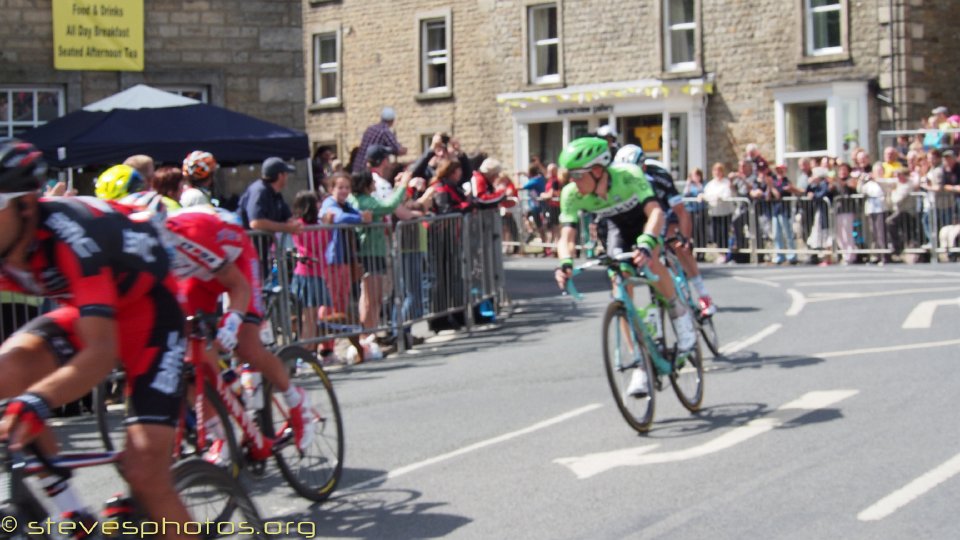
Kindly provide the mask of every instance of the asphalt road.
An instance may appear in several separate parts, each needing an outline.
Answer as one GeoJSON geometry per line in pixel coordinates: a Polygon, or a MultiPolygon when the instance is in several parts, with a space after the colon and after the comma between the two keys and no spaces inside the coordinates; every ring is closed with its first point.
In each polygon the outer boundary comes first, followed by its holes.
{"type": "MultiPolygon", "coordinates": [[[[715,319],[725,355],[707,361],[705,408],[695,416],[685,411],[669,389],[659,393],[656,422],[650,434],[639,436],[618,416],[603,373],[599,336],[600,318],[610,295],[602,272],[587,273],[578,280],[582,303],[557,295],[551,282],[552,261],[529,259],[508,262],[512,312],[497,325],[466,334],[436,336],[415,352],[332,375],[345,421],[346,466],[338,492],[323,506],[309,506],[284,486],[278,474],[249,484],[264,515],[281,520],[310,520],[318,537],[404,539],[441,537],[462,539],[753,538],[861,538],[866,539],[955,538],[960,527],[955,501],[960,497],[959,413],[951,405],[956,394],[960,273],[954,265],[754,268],[725,266],[706,268],[708,284],[720,310],[715,319]]],[[[86,472],[80,480],[93,498],[117,482],[103,470],[86,472]]],[[[74,420],[69,431],[80,445],[92,437],[74,420]]]]}

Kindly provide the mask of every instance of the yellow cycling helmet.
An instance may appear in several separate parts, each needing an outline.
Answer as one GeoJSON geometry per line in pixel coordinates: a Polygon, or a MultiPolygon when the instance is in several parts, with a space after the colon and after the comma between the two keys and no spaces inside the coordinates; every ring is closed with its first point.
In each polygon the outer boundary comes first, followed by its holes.
{"type": "Polygon", "coordinates": [[[138,192],[145,188],[145,183],[142,177],[136,170],[129,166],[125,165],[115,165],[102,173],[97,179],[95,183],[95,194],[97,198],[108,200],[117,200],[123,198],[129,194],[138,192]]]}

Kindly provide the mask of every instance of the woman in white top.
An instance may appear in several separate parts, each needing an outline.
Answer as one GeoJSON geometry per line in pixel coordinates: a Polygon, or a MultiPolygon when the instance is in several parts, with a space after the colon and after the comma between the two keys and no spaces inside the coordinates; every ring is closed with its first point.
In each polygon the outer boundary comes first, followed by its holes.
{"type": "Polygon", "coordinates": [[[711,220],[713,239],[718,248],[726,250],[718,257],[717,262],[722,264],[731,259],[730,231],[732,226],[731,221],[736,206],[727,200],[734,196],[731,182],[725,173],[724,163],[718,162],[712,166],[712,178],[703,188],[703,198],[709,206],[709,213],[711,220]]]}

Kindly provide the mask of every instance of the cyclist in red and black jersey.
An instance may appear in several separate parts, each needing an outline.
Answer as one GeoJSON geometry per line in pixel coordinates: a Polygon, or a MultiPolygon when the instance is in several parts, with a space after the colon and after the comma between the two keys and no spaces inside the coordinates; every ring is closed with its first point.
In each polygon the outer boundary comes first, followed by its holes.
{"type": "MultiPolygon", "coordinates": [[[[182,312],[177,302],[168,256],[152,223],[130,221],[125,209],[92,198],[40,199],[38,192],[47,170],[40,152],[30,144],[14,141],[0,144],[0,288],[55,299],[62,306],[31,321],[0,346],[0,397],[12,399],[0,424],[0,437],[9,438],[14,448],[43,435],[39,444],[50,453],[56,446],[43,424],[53,409],[83,397],[120,361],[127,373],[128,414],[126,419],[127,441],[122,467],[133,494],[154,521],[184,522],[191,519],[176,494],[170,473],[174,429],[182,401],[181,374],[185,344],[182,312]]],[[[61,510],[68,514],[82,510],[76,497],[61,484],[46,486],[61,510]]]]}

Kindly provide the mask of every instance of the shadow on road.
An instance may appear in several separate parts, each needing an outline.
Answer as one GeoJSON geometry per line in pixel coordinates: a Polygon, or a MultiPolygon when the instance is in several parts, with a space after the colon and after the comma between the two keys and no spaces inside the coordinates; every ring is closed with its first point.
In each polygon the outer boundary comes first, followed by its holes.
{"type": "Polygon", "coordinates": [[[691,415],[672,418],[658,418],[645,438],[652,440],[678,438],[748,425],[751,421],[762,418],[776,420],[786,420],[778,424],[774,429],[791,429],[813,424],[827,422],[841,419],[843,415],[839,409],[829,408],[813,410],[798,417],[795,409],[778,410],[761,403],[734,403],[711,406],[691,415]]]}
{"type": "Polygon", "coordinates": [[[444,537],[471,522],[471,518],[439,512],[447,503],[423,501],[421,491],[374,487],[351,492],[349,486],[385,477],[385,471],[361,469],[344,470],[344,481],[333,496],[321,505],[314,505],[302,512],[275,516],[264,516],[268,521],[295,522],[304,524],[298,534],[293,531],[277,538],[376,538],[407,539],[444,537]],[[316,529],[307,537],[305,529],[306,524],[316,529]]]}
{"type": "Polygon", "coordinates": [[[712,362],[705,364],[710,372],[717,373],[737,372],[747,369],[758,369],[768,366],[775,366],[788,369],[813,366],[825,362],[823,358],[785,355],[781,356],[769,356],[761,357],[758,353],[750,351],[743,351],[730,356],[715,357],[712,362]]]}

